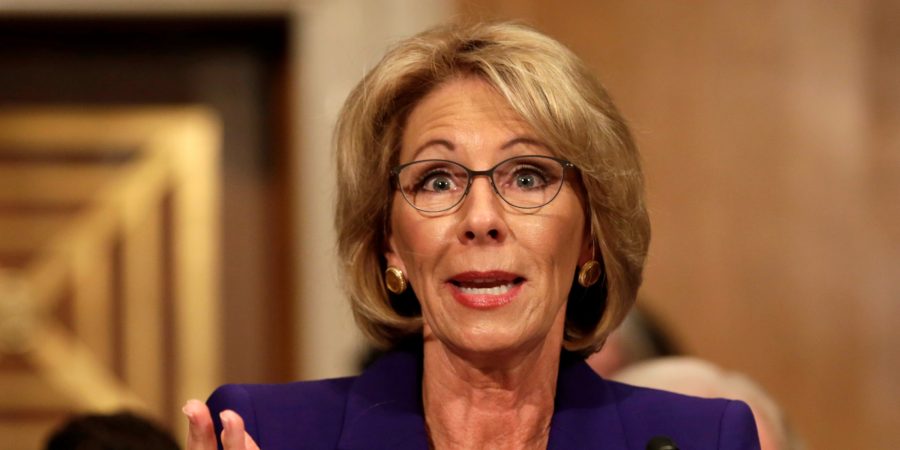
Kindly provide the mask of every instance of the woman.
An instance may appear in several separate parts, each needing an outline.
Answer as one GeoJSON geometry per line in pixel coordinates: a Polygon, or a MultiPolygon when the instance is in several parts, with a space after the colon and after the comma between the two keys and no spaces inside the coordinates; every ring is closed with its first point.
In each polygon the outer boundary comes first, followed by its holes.
{"type": "Polygon", "coordinates": [[[634,301],[649,240],[638,155],[629,132],[603,88],[576,57],[558,43],[526,27],[509,23],[435,28],[398,44],[361,82],[347,99],[336,132],[338,179],[337,226],[342,267],[357,322],[372,342],[395,349],[358,377],[274,386],[246,385],[220,387],[208,400],[215,426],[205,405],[192,400],[184,409],[190,421],[189,450],[212,450],[219,429],[225,449],[391,449],[507,449],[642,448],[657,435],[667,436],[685,448],[759,448],[752,416],[745,404],[723,400],[702,400],[612,383],[598,378],[582,360],[601,346],[607,334],[619,324],[634,301]]]}

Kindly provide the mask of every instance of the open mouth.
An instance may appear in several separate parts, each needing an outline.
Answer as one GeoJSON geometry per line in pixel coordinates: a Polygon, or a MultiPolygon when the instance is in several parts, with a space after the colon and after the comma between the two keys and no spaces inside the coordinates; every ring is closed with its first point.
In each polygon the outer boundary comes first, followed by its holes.
{"type": "Polygon", "coordinates": [[[521,276],[505,272],[494,271],[490,272],[468,272],[459,274],[447,281],[453,286],[454,297],[461,303],[467,306],[477,308],[491,308],[501,306],[510,302],[517,296],[519,289],[526,280],[521,276]]]}
{"type": "Polygon", "coordinates": [[[461,293],[471,295],[501,295],[506,293],[518,285],[525,281],[523,277],[517,277],[511,280],[495,280],[489,279],[474,281],[462,281],[454,279],[450,282],[457,287],[461,293]]]}

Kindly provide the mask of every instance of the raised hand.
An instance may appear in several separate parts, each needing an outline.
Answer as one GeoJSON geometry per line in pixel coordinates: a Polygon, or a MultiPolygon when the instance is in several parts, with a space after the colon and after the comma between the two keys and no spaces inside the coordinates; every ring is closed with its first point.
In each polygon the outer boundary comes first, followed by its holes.
{"type": "MultiPolygon", "coordinates": [[[[217,443],[213,423],[209,409],[204,403],[198,400],[189,400],[185,405],[182,410],[187,417],[189,422],[186,450],[217,450],[217,443]]],[[[237,414],[230,410],[220,412],[220,417],[223,427],[221,438],[224,450],[261,450],[249,434],[245,431],[243,419],[237,414]]]]}

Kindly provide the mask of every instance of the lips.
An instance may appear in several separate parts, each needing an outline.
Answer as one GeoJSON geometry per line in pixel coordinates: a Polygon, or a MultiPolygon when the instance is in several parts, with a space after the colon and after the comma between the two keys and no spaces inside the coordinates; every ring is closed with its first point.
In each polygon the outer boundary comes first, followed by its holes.
{"type": "Polygon", "coordinates": [[[487,309],[499,307],[509,303],[516,297],[525,281],[523,277],[515,274],[501,271],[495,271],[477,272],[473,271],[458,274],[452,277],[448,282],[454,298],[460,303],[465,306],[478,309],[487,309]]]}

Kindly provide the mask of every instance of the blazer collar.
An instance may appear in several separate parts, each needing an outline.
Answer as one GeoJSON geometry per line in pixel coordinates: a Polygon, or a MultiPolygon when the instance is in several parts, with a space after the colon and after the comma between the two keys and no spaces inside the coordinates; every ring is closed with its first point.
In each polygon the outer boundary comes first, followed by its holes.
{"type": "MultiPolygon", "coordinates": [[[[355,380],[348,396],[342,432],[338,445],[339,450],[370,450],[377,449],[422,450],[429,448],[421,397],[421,377],[422,367],[421,346],[417,349],[391,352],[380,359],[355,380]]],[[[582,360],[564,361],[559,374],[554,413],[551,424],[548,449],[557,450],[577,448],[606,449],[622,449],[627,447],[622,421],[618,413],[615,396],[608,383],[597,375],[582,360]]]]}
{"type": "Polygon", "coordinates": [[[595,373],[583,360],[579,359],[568,362],[564,362],[560,369],[558,380],[554,414],[552,419],[548,449],[557,450],[580,448],[603,450],[618,450],[628,448],[623,423],[619,414],[615,395],[608,382],[595,373]]]}
{"type": "Polygon", "coordinates": [[[394,351],[382,357],[356,378],[349,392],[341,437],[338,444],[338,450],[375,450],[380,449],[415,450],[428,449],[428,443],[421,398],[421,375],[422,365],[421,350],[417,351],[394,351]]]}

